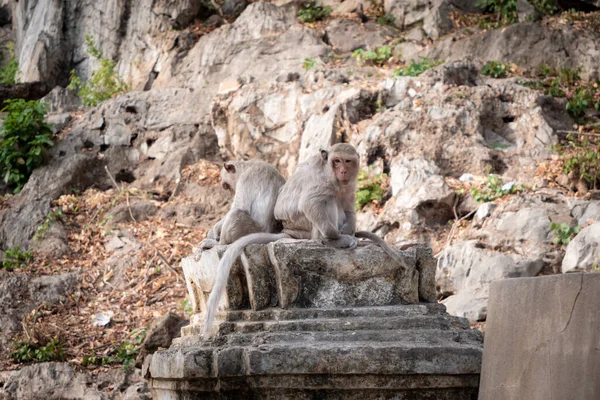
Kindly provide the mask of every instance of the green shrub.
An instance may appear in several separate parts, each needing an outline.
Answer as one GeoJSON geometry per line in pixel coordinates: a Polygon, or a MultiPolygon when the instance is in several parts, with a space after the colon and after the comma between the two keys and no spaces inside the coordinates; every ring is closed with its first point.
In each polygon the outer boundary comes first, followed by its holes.
{"type": "Polygon", "coordinates": [[[474,199],[478,202],[489,202],[508,194],[516,193],[518,189],[516,184],[504,184],[503,180],[500,176],[491,174],[487,178],[487,182],[484,188],[480,189],[475,187],[471,188],[471,194],[474,199]]]}
{"type": "Polygon", "coordinates": [[[579,141],[569,137],[569,144],[575,148],[575,152],[566,158],[563,167],[564,173],[568,175],[572,174],[575,178],[583,180],[587,183],[590,188],[596,187],[600,181],[600,146],[592,144],[586,139],[579,141]]]}
{"type": "Polygon", "coordinates": [[[569,244],[573,237],[577,235],[580,231],[580,227],[576,226],[572,227],[565,223],[558,224],[552,222],[550,230],[554,232],[553,243],[558,244],[565,246],[569,244]]]}
{"type": "Polygon", "coordinates": [[[52,132],[49,125],[44,122],[46,111],[43,103],[36,101],[26,101],[22,99],[7,100],[2,112],[7,112],[3,125],[0,129],[0,171],[6,184],[13,189],[15,193],[19,192],[28,179],[34,169],[41,165],[43,161],[44,149],[53,146],[52,137],[52,132]]]}
{"type": "Polygon", "coordinates": [[[443,61],[435,61],[425,57],[420,59],[422,61],[416,62],[411,58],[411,62],[408,66],[401,68],[397,69],[394,74],[396,76],[411,76],[415,77],[430,69],[435,67],[443,63],[443,61]]]}
{"type": "Polygon", "coordinates": [[[492,12],[498,14],[499,18],[498,24],[507,24],[514,23],[518,21],[517,9],[517,0],[481,0],[475,4],[481,8],[492,12]]]}
{"type": "Polygon", "coordinates": [[[330,16],[332,9],[330,6],[324,7],[318,5],[313,1],[309,1],[302,6],[298,12],[298,16],[303,22],[308,23],[317,21],[322,20],[330,16]]]}
{"type": "Polygon", "coordinates": [[[43,224],[38,227],[35,235],[34,236],[34,240],[39,240],[43,239],[45,232],[49,229],[52,222],[53,221],[62,219],[63,215],[62,210],[58,209],[57,210],[50,212],[45,219],[43,224]]]}
{"type": "MultiPolygon", "coordinates": [[[[498,21],[489,27],[495,27],[518,22],[517,4],[517,0],[481,0],[475,4],[481,8],[494,13],[498,15],[498,21]]],[[[544,15],[555,14],[558,10],[558,9],[552,0],[533,0],[529,2],[535,7],[537,11],[544,15]]]]}
{"type": "Polygon", "coordinates": [[[360,210],[366,205],[372,202],[377,202],[381,203],[387,190],[384,188],[387,184],[387,174],[378,174],[371,177],[365,170],[361,170],[358,175],[357,180],[356,203],[356,209],[360,210]]]}
{"type": "Polygon", "coordinates": [[[134,366],[141,347],[141,343],[144,341],[146,333],[146,328],[141,328],[133,331],[130,335],[134,342],[123,341],[116,347],[110,350],[107,356],[99,356],[95,354],[83,357],[82,364],[85,367],[94,365],[98,366],[102,365],[121,364],[123,369],[128,369],[134,366]]]}
{"type": "Polygon", "coordinates": [[[587,88],[580,87],[576,90],[574,94],[569,100],[566,107],[567,112],[575,119],[577,120],[584,116],[587,110],[592,104],[593,100],[593,96],[587,88]]]}
{"type": "Polygon", "coordinates": [[[508,73],[510,70],[510,65],[501,63],[496,61],[490,61],[486,63],[481,72],[484,75],[492,77],[492,78],[499,79],[507,77],[508,73]]]}
{"type": "Polygon", "coordinates": [[[19,246],[14,248],[7,250],[4,255],[4,261],[2,261],[2,268],[9,268],[26,267],[28,263],[33,260],[33,256],[31,252],[22,252],[19,246]]]}
{"type": "Polygon", "coordinates": [[[312,69],[316,66],[316,62],[314,59],[310,58],[305,58],[303,62],[303,68],[307,71],[311,70],[312,69]]]}
{"type": "Polygon", "coordinates": [[[367,61],[373,64],[381,66],[386,63],[392,56],[392,47],[388,45],[384,46],[378,47],[372,50],[365,51],[364,49],[357,49],[352,53],[352,57],[356,59],[359,64],[362,64],[363,61],[367,61]]]}
{"type": "Polygon", "coordinates": [[[14,43],[10,42],[8,45],[8,49],[10,54],[10,57],[7,65],[1,68],[0,69],[0,84],[5,85],[15,84],[18,83],[17,74],[19,69],[19,65],[14,53],[14,43]]]}
{"type": "Polygon", "coordinates": [[[396,26],[395,25],[395,19],[394,15],[389,13],[385,13],[384,15],[377,18],[376,23],[380,25],[396,26]]]}
{"type": "Polygon", "coordinates": [[[96,71],[92,72],[90,78],[84,82],[77,75],[73,69],[71,72],[69,88],[76,89],[84,105],[93,107],[106,100],[116,95],[128,92],[130,89],[129,85],[119,76],[115,70],[116,64],[115,62],[104,57],[102,52],[97,48],[93,39],[90,35],[86,35],[85,39],[87,48],[89,54],[100,61],[100,68],[96,71]]]}
{"type": "Polygon", "coordinates": [[[13,343],[14,350],[10,353],[10,357],[17,363],[36,361],[37,362],[60,361],[64,360],[64,352],[61,344],[56,337],[43,346],[30,341],[24,341],[13,343]]]}

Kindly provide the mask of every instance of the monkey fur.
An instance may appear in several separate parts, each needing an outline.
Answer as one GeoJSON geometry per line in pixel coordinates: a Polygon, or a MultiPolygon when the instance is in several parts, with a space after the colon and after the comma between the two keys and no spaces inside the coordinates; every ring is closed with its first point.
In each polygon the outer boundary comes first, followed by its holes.
{"type": "Polygon", "coordinates": [[[231,192],[234,196],[231,208],[224,218],[219,221],[209,233],[207,238],[201,242],[200,247],[203,251],[219,244],[226,245],[234,242],[240,238],[250,234],[260,232],[273,233],[281,231],[281,224],[274,217],[274,208],[279,191],[286,181],[278,170],[267,163],[259,160],[235,161],[224,163],[220,173],[222,187],[231,192]]]}

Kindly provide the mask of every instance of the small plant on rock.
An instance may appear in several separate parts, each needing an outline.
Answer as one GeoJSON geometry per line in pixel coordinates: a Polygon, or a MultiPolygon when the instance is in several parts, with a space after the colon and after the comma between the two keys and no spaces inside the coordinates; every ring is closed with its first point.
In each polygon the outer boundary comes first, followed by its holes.
{"type": "Polygon", "coordinates": [[[495,79],[499,79],[506,78],[510,69],[510,65],[501,63],[496,61],[490,61],[486,63],[481,72],[484,75],[489,76],[495,79]]]}
{"type": "Polygon", "coordinates": [[[14,343],[13,346],[14,350],[10,353],[10,357],[17,363],[29,362],[33,361],[38,362],[63,361],[65,356],[62,345],[57,338],[54,338],[44,345],[30,341],[23,341],[14,343]]]}
{"type": "Polygon", "coordinates": [[[122,369],[128,369],[134,366],[142,344],[146,335],[146,328],[141,328],[133,331],[130,335],[134,342],[127,341],[123,341],[117,346],[109,351],[107,356],[99,356],[95,354],[83,357],[82,364],[84,367],[116,364],[122,364],[122,369]]]}
{"type": "Polygon", "coordinates": [[[4,123],[0,130],[0,171],[6,184],[13,189],[15,193],[19,192],[27,181],[33,170],[42,164],[45,149],[52,146],[52,132],[49,125],[44,122],[46,110],[42,102],[34,101],[26,101],[22,99],[6,100],[6,106],[1,111],[7,113],[4,119],[4,123]]]}
{"type": "Polygon", "coordinates": [[[396,69],[394,76],[411,76],[415,77],[430,69],[435,67],[443,63],[441,60],[437,61],[432,60],[428,58],[421,58],[421,61],[417,62],[411,58],[411,63],[407,66],[400,68],[396,69]]]}
{"type": "Polygon", "coordinates": [[[129,85],[121,78],[115,70],[116,64],[113,60],[108,59],[104,57],[102,51],[97,48],[93,39],[90,35],[86,35],[85,39],[88,51],[91,56],[99,60],[100,64],[100,68],[96,71],[92,72],[90,78],[84,82],[77,76],[74,70],[71,71],[70,83],[68,87],[72,89],[76,89],[84,105],[93,107],[106,100],[116,95],[128,92],[130,89],[129,85]]]}
{"type": "Polygon", "coordinates": [[[393,14],[389,13],[385,13],[385,14],[377,18],[376,23],[380,25],[395,26],[395,18],[393,14]]]}
{"type": "Polygon", "coordinates": [[[4,255],[4,259],[2,262],[2,268],[16,268],[25,267],[33,260],[33,256],[31,252],[25,252],[21,251],[20,247],[14,247],[14,248],[7,250],[4,255]]]}
{"type": "Polygon", "coordinates": [[[357,49],[352,53],[352,57],[357,60],[358,64],[362,64],[363,61],[367,61],[375,65],[381,66],[387,62],[392,56],[392,47],[388,45],[384,46],[378,47],[372,50],[365,51],[364,49],[357,49]]]}
{"type": "Polygon", "coordinates": [[[53,221],[62,219],[63,215],[62,210],[58,209],[57,210],[50,212],[44,221],[43,225],[38,226],[36,233],[34,236],[34,240],[39,240],[43,239],[44,233],[49,229],[52,222],[53,221]]]}
{"type": "Polygon", "coordinates": [[[571,227],[565,223],[558,224],[553,222],[550,229],[552,233],[554,231],[554,236],[552,240],[554,244],[559,244],[565,246],[569,244],[573,237],[575,237],[580,231],[580,226],[571,227]]]}
{"type": "Polygon", "coordinates": [[[19,65],[14,53],[14,43],[10,42],[7,46],[10,54],[10,57],[7,65],[1,68],[0,69],[0,84],[5,85],[10,85],[18,83],[17,74],[19,69],[19,65]]]}
{"type": "Polygon", "coordinates": [[[578,140],[569,135],[569,144],[575,151],[565,158],[563,169],[564,173],[577,179],[584,180],[589,188],[596,188],[600,182],[600,145],[590,143],[588,139],[584,137],[583,139],[578,140]]]}
{"type": "Polygon", "coordinates": [[[298,16],[303,22],[308,23],[319,21],[325,19],[331,15],[332,8],[328,6],[324,7],[318,5],[313,1],[309,1],[302,6],[298,12],[298,16]]]}
{"type": "Polygon", "coordinates": [[[480,189],[475,187],[471,188],[471,196],[478,202],[489,202],[508,194],[512,194],[518,191],[517,185],[513,182],[510,182],[506,184],[503,183],[503,179],[497,175],[492,174],[488,175],[485,187],[480,189]]]}
{"type": "Polygon", "coordinates": [[[370,176],[367,171],[361,170],[358,175],[357,180],[356,203],[356,209],[359,210],[370,203],[380,203],[383,201],[383,197],[387,191],[386,187],[388,183],[386,174],[378,174],[370,176]]]}
{"type": "Polygon", "coordinates": [[[310,58],[305,58],[303,62],[303,68],[307,71],[311,70],[312,69],[316,66],[316,62],[314,59],[310,58]]]}

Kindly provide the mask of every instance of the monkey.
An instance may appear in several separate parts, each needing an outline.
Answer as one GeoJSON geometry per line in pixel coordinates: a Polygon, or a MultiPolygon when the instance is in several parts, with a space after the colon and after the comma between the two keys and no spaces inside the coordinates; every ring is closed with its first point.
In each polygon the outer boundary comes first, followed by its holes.
{"type": "Polygon", "coordinates": [[[218,244],[230,244],[242,237],[250,234],[260,232],[273,233],[281,231],[281,224],[275,220],[273,211],[278,193],[285,182],[284,178],[274,167],[260,160],[225,162],[220,173],[222,187],[234,196],[231,208],[224,218],[219,221],[209,233],[207,238],[200,243],[200,249],[204,250],[209,249],[218,244]]]}
{"type": "Polygon", "coordinates": [[[367,238],[377,243],[403,268],[407,268],[409,264],[401,255],[397,253],[380,237],[370,232],[355,232],[356,219],[355,212],[355,193],[357,177],[359,169],[359,157],[353,145],[340,143],[333,145],[329,151],[323,150],[298,166],[296,171],[280,189],[274,209],[274,217],[282,222],[283,228],[282,233],[253,233],[239,239],[230,245],[223,255],[219,263],[214,284],[208,300],[203,333],[204,338],[208,338],[219,300],[223,295],[232,265],[249,244],[265,244],[285,238],[302,239],[311,239],[333,247],[352,249],[357,246],[356,237],[367,238]]]}

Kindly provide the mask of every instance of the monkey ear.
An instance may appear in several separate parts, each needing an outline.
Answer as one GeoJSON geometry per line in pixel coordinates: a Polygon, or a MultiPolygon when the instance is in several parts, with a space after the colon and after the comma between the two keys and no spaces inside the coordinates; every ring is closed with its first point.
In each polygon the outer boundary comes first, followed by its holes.
{"type": "Polygon", "coordinates": [[[321,156],[323,160],[323,161],[327,161],[328,157],[328,151],[324,150],[320,150],[321,156]]]}
{"type": "Polygon", "coordinates": [[[234,173],[236,172],[236,169],[234,164],[226,163],[225,162],[223,166],[226,171],[233,174],[234,173]]]}

